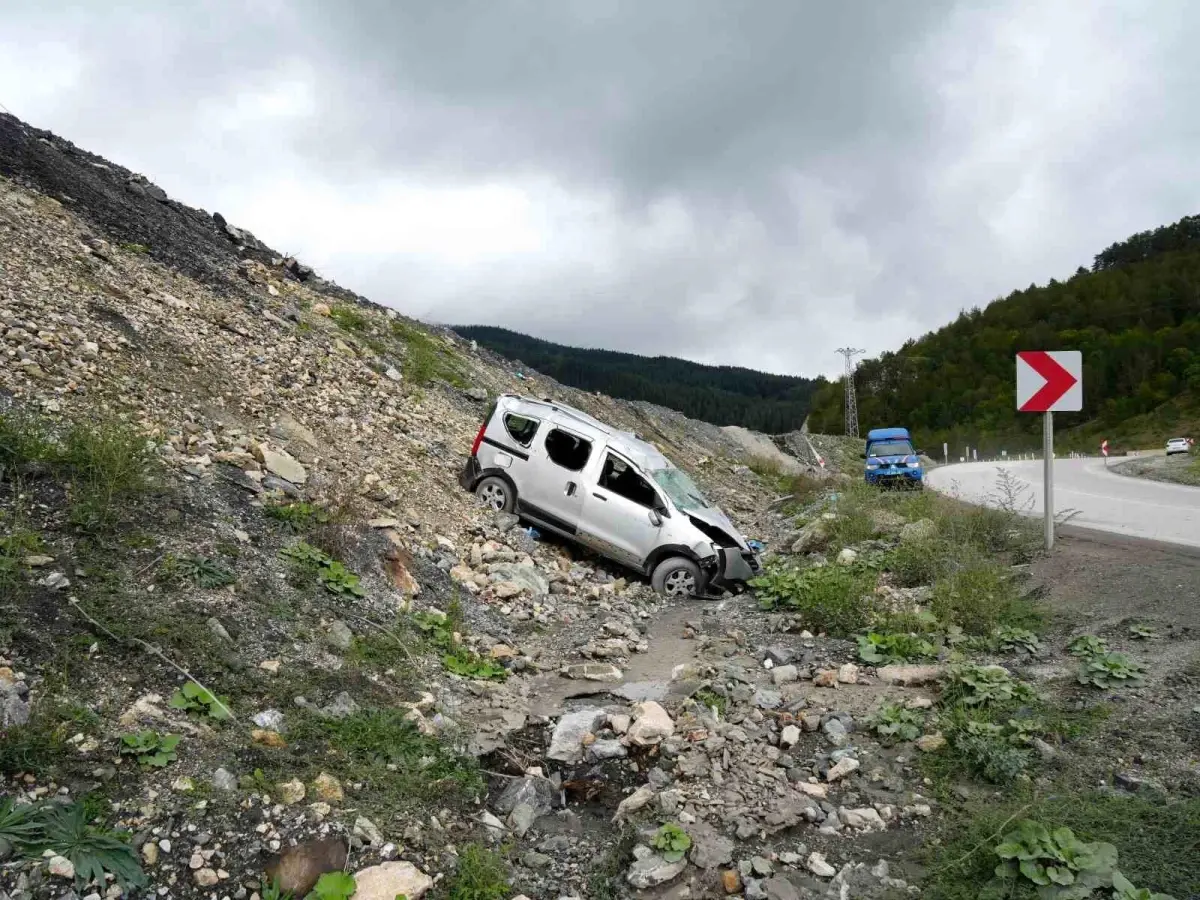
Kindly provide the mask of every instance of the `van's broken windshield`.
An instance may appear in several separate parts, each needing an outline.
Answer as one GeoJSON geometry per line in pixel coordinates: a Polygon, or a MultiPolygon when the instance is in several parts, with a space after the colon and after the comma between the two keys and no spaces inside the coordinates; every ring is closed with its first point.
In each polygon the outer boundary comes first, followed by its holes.
{"type": "Polygon", "coordinates": [[[685,472],[677,468],[666,468],[653,471],[650,474],[654,481],[680,510],[699,509],[711,508],[711,505],[700,490],[685,472]]]}

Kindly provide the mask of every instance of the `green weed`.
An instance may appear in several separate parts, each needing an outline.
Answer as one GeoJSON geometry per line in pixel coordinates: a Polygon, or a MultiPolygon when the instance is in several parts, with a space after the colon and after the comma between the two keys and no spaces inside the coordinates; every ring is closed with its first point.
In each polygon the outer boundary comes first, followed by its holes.
{"type": "Polygon", "coordinates": [[[666,823],[657,830],[651,840],[651,844],[667,862],[676,862],[682,859],[692,845],[692,839],[682,827],[674,823],[666,823]]]}
{"type": "Polygon", "coordinates": [[[980,666],[967,664],[958,666],[946,673],[941,701],[944,705],[973,707],[1000,706],[1014,702],[1027,703],[1035,701],[1038,697],[1032,686],[1013,677],[1001,666],[980,666]]]}
{"type": "Polygon", "coordinates": [[[914,634],[882,634],[875,632],[870,632],[857,637],[858,655],[865,662],[875,665],[884,665],[895,662],[906,662],[937,657],[937,647],[928,641],[914,634]]]}
{"type": "Polygon", "coordinates": [[[330,520],[330,515],[325,509],[304,501],[298,501],[290,503],[270,504],[264,508],[265,514],[269,517],[281,522],[294,532],[300,533],[322,524],[327,524],[330,520]]]}
{"type": "Polygon", "coordinates": [[[202,589],[212,589],[236,583],[237,578],[235,574],[215,560],[207,557],[167,554],[159,567],[159,573],[165,582],[172,583],[188,582],[202,589]]]}
{"type": "MultiPolygon", "coordinates": [[[[993,878],[998,859],[992,852],[999,838],[1009,833],[1014,823],[1025,818],[1069,828],[1081,842],[1107,841],[1118,849],[1120,870],[1126,879],[1183,898],[1200,893],[1200,845],[1193,837],[1200,832],[1200,799],[1164,803],[1157,799],[1107,793],[1064,790],[1032,798],[1016,796],[998,802],[993,798],[947,821],[927,850],[932,861],[931,874],[922,886],[922,897],[931,900],[975,900],[993,878]]],[[[1036,897],[1033,883],[1014,891],[1014,897],[1036,897]]]]}
{"type": "Polygon", "coordinates": [[[784,610],[800,614],[808,628],[835,636],[845,637],[862,630],[871,623],[878,607],[872,593],[877,573],[864,567],[832,565],[803,569],[777,564],[768,566],[764,574],[752,580],[749,584],[755,588],[762,608],[784,610]]]}
{"type": "Polygon", "coordinates": [[[310,897],[316,900],[348,900],[355,892],[357,887],[355,877],[350,873],[338,871],[324,873],[320,876],[313,889],[310,897]]]}
{"type": "Polygon", "coordinates": [[[196,682],[190,680],[173,694],[168,704],[171,708],[178,709],[207,716],[209,718],[220,721],[230,719],[232,714],[229,708],[228,698],[218,698],[196,682]]]}
{"type": "Polygon", "coordinates": [[[368,318],[356,308],[346,305],[338,305],[331,308],[329,316],[331,320],[341,328],[351,332],[363,332],[367,330],[370,323],[368,318]]]}
{"type": "Polygon", "coordinates": [[[502,858],[494,852],[478,844],[465,845],[460,852],[454,873],[449,877],[446,889],[447,900],[506,900],[512,895],[512,888],[508,880],[507,868],[502,858]]]}
{"type": "Polygon", "coordinates": [[[1080,684],[1091,685],[1105,689],[1114,687],[1140,684],[1144,679],[1144,667],[1123,653],[1117,652],[1109,652],[1085,658],[1081,662],[1077,678],[1080,684]]]}
{"type": "Polygon", "coordinates": [[[930,599],[930,609],[940,622],[960,626],[967,634],[988,635],[1003,625],[1029,627],[1040,623],[1040,611],[1027,601],[1019,597],[1007,568],[990,561],[977,559],[946,575],[935,583],[930,599]]]}
{"type": "Polygon", "coordinates": [[[875,733],[886,740],[914,741],[921,736],[924,723],[924,716],[920,711],[907,708],[899,703],[889,702],[883,704],[870,719],[870,724],[875,733]]]}
{"type": "Polygon", "coordinates": [[[121,739],[120,754],[133,756],[142,767],[164,767],[178,758],[175,749],[182,738],[178,735],[162,735],[152,730],[145,730],[140,732],[123,735],[121,739]]]}

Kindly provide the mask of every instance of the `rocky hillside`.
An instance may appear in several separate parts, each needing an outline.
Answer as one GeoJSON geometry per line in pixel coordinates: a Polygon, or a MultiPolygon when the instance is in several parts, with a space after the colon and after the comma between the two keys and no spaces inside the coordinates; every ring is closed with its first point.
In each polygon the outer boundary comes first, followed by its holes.
{"type": "MultiPolygon", "coordinates": [[[[811,478],[858,464],[857,441],[798,433],[774,437],[698,423],[670,410],[573,391],[359,297],[264,246],[240,225],[180,204],[140,177],[8,117],[0,124],[0,900],[116,900],[123,896],[224,900],[535,900],[728,897],[819,900],[976,897],[993,876],[996,846],[1023,815],[1121,845],[1122,869],[1139,883],[1183,897],[1200,891],[1196,800],[1195,739],[1194,609],[1178,606],[1178,620],[1101,621],[1097,634],[1038,637],[1046,618],[1029,589],[1030,533],[1017,515],[963,508],[930,495],[878,495],[852,480],[811,478]],[[475,505],[455,476],[490,398],[505,390],[557,397],[654,441],[690,472],[747,533],[773,550],[756,596],[667,604],[632,574],[475,505]],[[1152,671],[1135,655],[1156,640],[1152,671]]],[[[1182,564],[1169,583],[1193,584],[1182,564]]]]}

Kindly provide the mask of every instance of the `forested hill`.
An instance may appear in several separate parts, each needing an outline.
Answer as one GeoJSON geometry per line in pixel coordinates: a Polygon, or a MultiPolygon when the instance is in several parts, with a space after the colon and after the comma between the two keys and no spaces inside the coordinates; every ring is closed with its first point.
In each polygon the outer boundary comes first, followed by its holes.
{"type": "Polygon", "coordinates": [[[715,425],[739,425],[761,432],[776,434],[798,429],[807,415],[813,390],[826,383],[822,377],[816,380],[771,374],[736,367],[704,365],[671,357],[649,357],[607,350],[577,348],[556,344],[501,328],[486,326],[461,326],[454,331],[511,360],[518,361],[566,385],[629,400],[641,400],[667,407],[715,425]]]}
{"type": "MultiPolygon", "coordinates": [[[[960,315],[954,322],[877,359],[863,361],[855,375],[861,428],[897,425],[909,427],[928,450],[939,452],[944,440],[956,448],[969,444],[985,451],[1036,445],[1040,439],[1041,417],[1015,412],[1015,353],[1027,349],[1074,349],[1082,351],[1084,363],[1084,412],[1055,416],[1068,444],[1088,447],[1101,436],[1125,442],[1166,441],[1166,432],[1200,427],[1200,216],[1192,216],[1112,245],[1096,256],[1091,271],[1082,267],[1066,281],[1031,287],[960,315]]],[[[833,433],[843,428],[843,385],[839,382],[823,386],[814,396],[810,428],[833,433]]]]}

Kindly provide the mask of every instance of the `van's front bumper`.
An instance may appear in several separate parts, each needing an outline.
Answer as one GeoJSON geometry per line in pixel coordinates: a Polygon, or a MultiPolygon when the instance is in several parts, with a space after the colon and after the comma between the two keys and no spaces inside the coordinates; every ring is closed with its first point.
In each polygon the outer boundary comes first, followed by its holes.
{"type": "Polygon", "coordinates": [[[478,460],[475,456],[469,456],[460,472],[458,479],[460,485],[464,490],[473,492],[481,474],[481,467],[478,460]]]}
{"type": "Polygon", "coordinates": [[[761,573],[761,562],[753,552],[743,551],[736,547],[722,547],[717,549],[713,570],[707,584],[710,591],[741,593],[746,589],[748,581],[761,573]]]}
{"type": "Polygon", "coordinates": [[[919,468],[915,469],[907,467],[882,467],[876,470],[865,471],[865,482],[870,485],[905,487],[918,487],[922,485],[923,479],[923,469],[919,468]]]}

